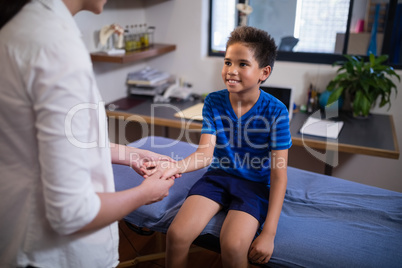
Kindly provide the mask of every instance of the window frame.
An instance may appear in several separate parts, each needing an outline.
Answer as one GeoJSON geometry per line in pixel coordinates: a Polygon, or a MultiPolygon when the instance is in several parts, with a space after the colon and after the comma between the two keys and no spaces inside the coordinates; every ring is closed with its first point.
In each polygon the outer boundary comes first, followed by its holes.
{"type": "MultiPolygon", "coordinates": [[[[348,15],[347,25],[343,47],[342,54],[319,53],[301,52],[296,52],[278,51],[277,57],[276,61],[283,61],[303,63],[330,64],[332,64],[337,61],[345,60],[343,55],[346,54],[349,40],[350,30],[350,25],[351,25],[354,0],[350,0],[348,15]]],[[[389,5],[386,26],[384,33],[383,45],[382,46],[381,55],[388,54],[391,44],[391,38],[392,34],[393,26],[398,0],[389,0],[389,5]]],[[[218,0],[209,0],[209,16],[208,49],[208,56],[224,57],[224,52],[216,52],[212,50],[211,41],[212,43],[212,11],[213,1],[220,1],[218,0]]],[[[402,69],[402,63],[395,64],[391,64],[387,63],[395,69],[402,69]]],[[[244,3],[244,0],[239,0],[239,3],[244,3]]]]}

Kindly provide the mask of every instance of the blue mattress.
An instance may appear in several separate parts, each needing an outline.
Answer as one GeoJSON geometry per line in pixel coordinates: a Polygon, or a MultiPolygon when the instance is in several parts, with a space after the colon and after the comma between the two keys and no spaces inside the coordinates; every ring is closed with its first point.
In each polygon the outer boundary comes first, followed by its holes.
{"type": "MultiPolygon", "coordinates": [[[[275,247],[272,258],[266,266],[271,267],[402,267],[402,193],[395,192],[289,167],[288,172],[288,185],[275,241],[275,247]]],[[[165,232],[179,209],[192,185],[201,177],[205,169],[185,174],[176,180],[170,191],[169,196],[160,202],[144,206],[129,214],[125,220],[139,227],[145,227],[155,231],[165,232]]],[[[196,150],[195,146],[187,143],[159,137],[148,137],[131,144],[131,146],[147,149],[179,159],[187,156],[196,150]]],[[[139,185],[143,179],[130,168],[126,166],[114,165],[116,192],[139,185]]],[[[222,212],[214,217],[201,233],[218,237],[226,213],[222,212]]]]}

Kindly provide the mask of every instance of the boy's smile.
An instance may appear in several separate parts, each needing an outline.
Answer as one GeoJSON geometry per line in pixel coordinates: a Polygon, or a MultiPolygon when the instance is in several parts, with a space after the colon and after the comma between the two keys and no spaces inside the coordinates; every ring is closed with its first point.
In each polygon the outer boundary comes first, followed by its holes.
{"type": "Polygon", "coordinates": [[[227,83],[235,85],[234,84],[240,83],[239,82],[241,81],[237,80],[229,79],[228,78],[227,83]]]}

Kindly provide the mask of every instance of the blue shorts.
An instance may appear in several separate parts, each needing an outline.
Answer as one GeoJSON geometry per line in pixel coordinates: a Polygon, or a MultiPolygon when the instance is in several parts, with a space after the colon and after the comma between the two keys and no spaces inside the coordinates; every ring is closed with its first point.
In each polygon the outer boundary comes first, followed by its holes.
{"type": "Polygon", "coordinates": [[[198,195],[206,197],[222,205],[224,210],[236,210],[245,212],[256,218],[259,222],[261,226],[265,221],[267,215],[269,195],[269,188],[266,184],[250,181],[227,173],[221,170],[212,170],[206,172],[201,179],[196,182],[190,190],[188,196],[193,195],[198,195]]]}

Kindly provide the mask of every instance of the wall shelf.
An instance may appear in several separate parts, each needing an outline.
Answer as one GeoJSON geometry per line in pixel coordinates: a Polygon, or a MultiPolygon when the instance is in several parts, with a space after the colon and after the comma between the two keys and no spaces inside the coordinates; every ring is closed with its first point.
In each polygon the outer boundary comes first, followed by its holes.
{"type": "Polygon", "coordinates": [[[134,51],[132,52],[128,52],[123,55],[108,55],[103,52],[95,52],[90,54],[92,62],[103,62],[122,63],[126,63],[138,61],[149,58],[165,54],[175,50],[177,45],[165,44],[155,44],[151,46],[151,47],[134,51]]]}

